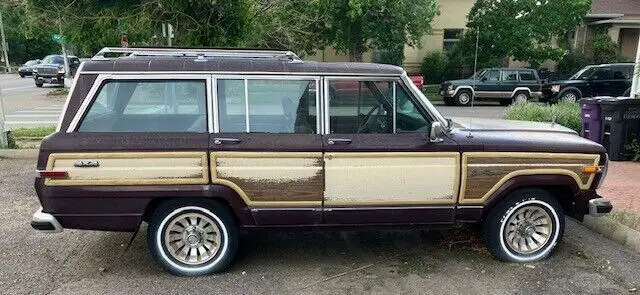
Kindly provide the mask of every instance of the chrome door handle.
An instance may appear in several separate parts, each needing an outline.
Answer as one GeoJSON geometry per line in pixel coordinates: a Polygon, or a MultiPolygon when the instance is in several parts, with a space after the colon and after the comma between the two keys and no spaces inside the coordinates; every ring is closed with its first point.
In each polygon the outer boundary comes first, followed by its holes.
{"type": "Polygon", "coordinates": [[[225,143],[237,144],[241,142],[241,140],[240,139],[232,138],[214,138],[214,144],[219,145],[221,145],[225,143]]]}
{"type": "Polygon", "coordinates": [[[350,139],[328,139],[328,143],[329,145],[346,144],[351,144],[352,142],[352,140],[350,139]]]}

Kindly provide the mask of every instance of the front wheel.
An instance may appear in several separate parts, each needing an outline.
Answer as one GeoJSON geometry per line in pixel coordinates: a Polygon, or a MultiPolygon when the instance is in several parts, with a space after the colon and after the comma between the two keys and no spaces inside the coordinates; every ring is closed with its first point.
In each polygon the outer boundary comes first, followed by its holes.
{"type": "Polygon", "coordinates": [[[159,206],[155,212],[148,227],[147,238],[148,246],[153,257],[159,264],[172,274],[182,276],[196,276],[213,274],[224,271],[231,262],[237,249],[238,241],[238,231],[236,223],[230,212],[223,206],[218,203],[210,201],[192,201],[172,200],[159,206]]]}
{"type": "Polygon", "coordinates": [[[493,256],[502,261],[524,263],[538,261],[546,258],[553,253],[564,232],[564,212],[558,201],[547,192],[539,189],[526,189],[512,193],[503,201],[494,208],[487,217],[483,225],[485,243],[493,256]]]}

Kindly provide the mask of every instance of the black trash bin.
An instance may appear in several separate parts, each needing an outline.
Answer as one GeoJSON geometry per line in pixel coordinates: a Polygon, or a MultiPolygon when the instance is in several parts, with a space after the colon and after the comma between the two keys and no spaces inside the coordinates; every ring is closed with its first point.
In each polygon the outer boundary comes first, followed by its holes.
{"type": "Polygon", "coordinates": [[[625,96],[620,98],[603,98],[599,100],[601,111],[602,127],[601,131],[602,139],[602,144],[607,150],[609,154],[609,158],[614,161],[623,161],[631,159],[631,151],[627,150],[626,146],[630,144],[635,139],[640,139],[640,99],[632,99],[625,96]]]}

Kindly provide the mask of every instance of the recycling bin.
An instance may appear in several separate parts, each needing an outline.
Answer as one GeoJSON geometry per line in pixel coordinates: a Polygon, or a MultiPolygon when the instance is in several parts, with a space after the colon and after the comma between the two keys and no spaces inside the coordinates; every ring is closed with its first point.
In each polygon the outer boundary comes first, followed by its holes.
{"type": "Polygon", "coordinates": [[[627,97],[621,97],[619,98],[604,98],[599,100],[601,111],[602,128],[601,126],[602,144],[607,150],[609,154],[609,158],[614,161],[623,161],[631,159],[633,152],[626,147],[635,139],[640,140],[640,99],[634,99],[627,97]]]}
{"type": "Polygon", "coordinates": [[[608,99],[611,97],[596,97],[594,98],[584,98],[579,101],[581,108],[581,115],[582,125],[581,136],[588,139],[598,143],[602,143],[602,139],[601,128],[602,124],[601,115],[601,110],[599,102],[602,99],[608,99]]]}

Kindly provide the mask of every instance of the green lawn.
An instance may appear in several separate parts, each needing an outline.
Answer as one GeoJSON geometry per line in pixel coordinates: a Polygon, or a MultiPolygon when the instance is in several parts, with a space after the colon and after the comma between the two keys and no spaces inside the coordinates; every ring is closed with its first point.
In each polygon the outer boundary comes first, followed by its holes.
{"type": "Polygon", "coordinates": [[[430,101],[442,101],[442,98],[439,93],[440,85],[425,85],[423,91],[423,92],[427,97],[430,101]]]}
{"type": "Polygon", "coordinates": [[[56,126],[43,126],[41,127],[18,128],[16,128],[11,130],[11,136],[17,139],[24,138],[42,138],[50,134],[55,132],[56,126]]]}

